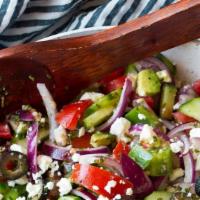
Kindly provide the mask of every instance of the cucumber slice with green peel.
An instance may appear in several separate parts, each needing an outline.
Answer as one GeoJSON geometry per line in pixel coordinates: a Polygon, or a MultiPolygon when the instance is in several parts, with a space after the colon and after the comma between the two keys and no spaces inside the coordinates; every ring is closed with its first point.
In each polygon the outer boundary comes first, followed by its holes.
{"type": "Polygon", "coordinates": [[[116,89],[118,90],[113,91],[110,93],[102,97],[96,102],[92,104],[92,105],[87,108],[84,114],[85,118],[86,117],[90,115],[98,110],[102,108],[109,107],[115,107],[117,104],[119,100],[121,93],[122,90],[120,89],[116,89]]]}
{"type": "Polygon", "coordinates": [[[172,194],[170,192],[162,191],[155,191],[149,195],[147,197],[146,196],[144,200],[171,200],[172,194]]]}
{"type": "Polygon", "coordinates": [[[160,92],[161,84],[160,80],[155,71],[151,69],[146,69],[144,70],[143,70],[138,73],[137,82],[137,92],[139,96],[152,96],[158,94],[160,92]]]}
{"type": "Polygon", "coordinates": [[[154,127],[160,124],[159,118],[154,114],[156,113],[154,113],[143,106],[137,106],[134,108],[125,115],[125,119],[126,118],[133,124],[138,124],[136,123],[144,124],[148,124],[154,127]]]}
{"type": "Polygon", "coordinates": [[[134,62],[133,64],[129,64],[126,69],[126,74],[138,74],[137,67],[136,69],[136,65],[134,62]]]}
{"type": "Polygon", "coordinates": [[[160,105],[160,114],[161,118],[166,119],[172,119],[172,115],[173,109],[174,104],[177,91],[177,88],[172,84],[164,84],[162,88],[161,98],[160,105]]]}
{"type": "Polygon", "coordinates": [[[58,199],[59,200],[81,200],[81,198],[76,196],[70,195],[66,195],[68,196],[63,196],[58,199]]]}
{"type": "Polygon", "coordinates": [[[104,108],[98,109],[98,110],[87,117],[83,119],[83,123],[85,128],[90,129],[96,127],[98,125],[99,125],[106,120],[112,115],[114,108],[115,107],[106,107],[104,108]]]}
{"type": "Polygon", "coordinates": [[[129,157],[133,159],[142,169],[144,169],[148,167],[153,157],[152,157],[151,153],[150,153],[145,149],[141,146],[139,145],[134,145],[129,153],[129,157]]]}
{"type": "Polygon", "coordinates": [[[155,149],[149,150],[149,154],[150,152],[152,156],[152,159],[147,169],[148,172],[150,176],[163,176],[170,175],[172,171],[173,164],[172,157],[172,153],[170,148],[168,147],[157,149],[155,149]]]}
{"type": "Polygon", "coordinates": [[[199,114],[200,108],[200,97],[196,97],[198,98],[194,98],[188,101],[180,106],[179,111],[184,114],[197,120],[200,121],[200,112],[199,114]]]}
{"type": "Polygon", "coordinates": [[[156,57],[166,65],[171,73],[173,74],[171,75],[175,75],[176,73],[176,66],[166,57],[162,54],[157,54],[156,57]]]}

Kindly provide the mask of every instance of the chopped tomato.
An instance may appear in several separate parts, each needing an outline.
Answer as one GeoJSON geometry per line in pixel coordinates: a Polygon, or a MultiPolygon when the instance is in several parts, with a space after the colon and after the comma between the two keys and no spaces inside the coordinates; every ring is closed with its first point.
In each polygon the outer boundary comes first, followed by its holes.
{"type": "Polygon", "coordinates": [[[113,199],[117,194],[121,195],[125,195],[128,188],[133,188],[133,184],[128,180],[117,175],[109,171],[102,169],[98,168],[98,167],[86,164],[75,164],[74,166],[70,177],[72,181],[73,182],[86,188],[90,190],[99,195],[103,195],[103,196],[108,198],[109,199],[113,199]],[[93,187],[96,186],[98,187],[93,187]]]}
{"type": "Polygon", "coordinates": [[[177,112],[173,113],[173,115],[176,121],[181,123],[185,123],[192,122],[196,121],[196,120],[180,112],[177,112]]]}
{"type": "Polygon", "coordinates": [[[145,96],[147,97],[141,97],[144,98],[144,99],[148,105],[149,107],[154,108],[154,104],[155,104],[153,97],[149,96],[145,96]]]}
{"type": "Polygon", "coordinates": [[[193,84],[192,86],[194,91],[199,95],[200,95],[200,80],[196,80],[193,84]]]}
{"type": "Polygon", "coordinates": [[[84,136],[75,138],[72,140],[72,147],[75,148],[87,148],[91,147],[90,142],[91,135],[92,134],[86,133],[84,136]]]}
{"type": "Polygon", "coordinates": [[[11,139],[12,137],[12,135],[10,129],[8,125],[4,123],[0,123],[0,138],[5,139],[11,139]]]}
{"type": "Polygon", "coordinates": [[[104,83],[104,87],[106,91],[106,92],[110,92],[117,89],[122,88],[124,84],[126,76],[121,76],[117,78],[105,84],[104,83]]]}
{"type": "Polygon", "coordinates": [[[59,113],[57,113],[56,117],[56,121],[60,124],[65,128],[71,130],[75,130],[77,127],[78,122],[82,115],[86,109],[86,108],[92,104],[92,101],[90,100],[80,100],[80,101],[73,103],[67,105],[63,107],[59,113]]]}
{"type": "Polygon", "coordinates": [[[128,145],[124,142],[123,141],[119,141],[116,146],[113,150],[113,156],[116,160],[120,161],[121,159],[121,157],[122,153],[127,154],[129,153],[130,149],[128,145]]]}
{"type": "Polygon", "coordinates": [[[106,84],[115,79],[123,75],[124,73],[124,68],[120,67],[118,68],[114,71],[103,78],[100,82],[102,85],[106,84]]]}

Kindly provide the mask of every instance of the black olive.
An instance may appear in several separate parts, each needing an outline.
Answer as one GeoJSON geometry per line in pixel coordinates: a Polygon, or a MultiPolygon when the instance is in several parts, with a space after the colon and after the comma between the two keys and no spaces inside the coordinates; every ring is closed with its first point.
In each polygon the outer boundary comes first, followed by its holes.
{"type": "Polygon", "coordinates": [[[198,196],[200,196],[200,176],[196,179],[195,186],[195,191],[198,196]]]}
{"type": "Polygon", "coordinates": [[[27,161],[27,159],[25,155],[21,153],[13,151],[5,151],[0,154],[0,171],[5,179],[10,180],[14,180],[19,178],[26,174],[28,170],[27,161]]]}

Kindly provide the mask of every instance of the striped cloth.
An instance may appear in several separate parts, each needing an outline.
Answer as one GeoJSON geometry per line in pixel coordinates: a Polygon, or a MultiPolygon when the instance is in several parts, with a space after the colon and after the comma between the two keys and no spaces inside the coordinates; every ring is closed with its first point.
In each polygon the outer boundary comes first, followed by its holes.
{"type": "Polygon", "coordinates": [[[91,27],[95,27],[121,24],[132,19],[139,17],[175,2],[177,0],[0,0],[0,48],[4,48],[10,46],[33,41],[44,38],[48,36],[62,32],[91,27]]]}

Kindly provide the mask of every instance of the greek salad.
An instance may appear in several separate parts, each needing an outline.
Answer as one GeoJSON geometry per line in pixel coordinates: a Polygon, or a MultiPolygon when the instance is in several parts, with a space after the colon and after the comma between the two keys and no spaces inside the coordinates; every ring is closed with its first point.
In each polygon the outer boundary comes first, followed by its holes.
{"type": "Polygon", "coordinates": [[[176,79],[176,66],[162,54],[157,55],[131,64],[124,68],[118,68],[113,72],[81,92],[73,102],[65,104],[61,109],[57,109],[56,103],[44,83],[37,83],[37,88],[46,111],[43,113],[35,109],[30,105],[23,105],[19,110],[8,114],[0,125],[0,200],[109,200],[175,200],[200,199],[200,79],[191,84],[182,83],[176,79]]]}

